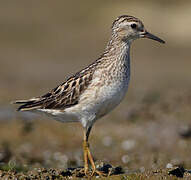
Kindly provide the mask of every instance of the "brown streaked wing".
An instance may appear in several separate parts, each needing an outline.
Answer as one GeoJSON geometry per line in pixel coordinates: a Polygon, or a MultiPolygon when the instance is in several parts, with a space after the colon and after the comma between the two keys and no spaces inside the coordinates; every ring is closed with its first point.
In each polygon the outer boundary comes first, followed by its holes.
{"type": "MultiPolygon", "coordinates": [[[[93,73],[95,68],[87,67],[87,68],[78,73],[71,77],[63,83],[46,94],[40,97],[36,98],[36,100],[29,100],[24,102],[18,109],[18,111],[23,110],[45,109],[64,109],[68,107],[70,107],[78,103],[79,98],[82,93],[86,90],[92,79],[93,73]]],[[[17,103],[17,102],[18,101],[14,102],[17,103]]]]}

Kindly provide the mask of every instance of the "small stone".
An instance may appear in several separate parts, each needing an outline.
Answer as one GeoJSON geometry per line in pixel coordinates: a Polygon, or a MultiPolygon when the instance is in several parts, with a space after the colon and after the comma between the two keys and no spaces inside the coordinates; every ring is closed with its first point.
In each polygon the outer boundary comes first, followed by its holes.
{"type": "Polygon", "coordinates": [[[73,174],[68,170],[66,171],[62,171],[61,174],[63,177],[67,176],[71,176],[73,174]]]}
{"type": "Polygon", "coordinates": [[[127,164],[128,163],[130,162],[130,157],[127,155],[123,155],[121,159],[123,163],[127,164]]]}
{"type": "Polygon", "coordinates": [[[122,167],[118,166],[119,167],[115,167],[114,174],[119,175],[117,174],[122,174],[123,172],[123,171],[122,167]]]}
{"type": "Polygon", "coordinates": [[[107,173],[111,170],[109,169],[113,167],[109,164],[104,164],[103,166],[99,168],[99,171],[101,171],[105,173],[107,173]]]}
{"type": "Polygon", "coordinates": [[[176,168],[168,172],[169,175],[173,175],[177,177],[183,178],[185,170],[183,167],[179,167],[177,168],[176,168]]]}
{"type": "Polygon", "coordinates": [[[169,162],[166,166],[166,168],[171,169],[169,168],[173,168],[173,165],[170,163],[169,162]]]}

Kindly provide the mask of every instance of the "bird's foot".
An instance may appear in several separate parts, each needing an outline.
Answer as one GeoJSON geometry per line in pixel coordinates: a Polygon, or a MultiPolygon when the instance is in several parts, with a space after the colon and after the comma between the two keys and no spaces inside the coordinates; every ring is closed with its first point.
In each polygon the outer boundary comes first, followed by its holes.
{"type": "Polygon", "coordinates": [[[93,176],[96,175],[94,176],[98,175],[100,177],[109,176],[103,172],[96,169],[92,171],[91,176],[93,176]]]}
{"type": "Polygon", "coordinates": [[[91,175],[91,173],[87,170],[89,169],[83,168],[79,170],[78,173],[80,176],[87,176],[87,177],[91,175]]]}
{"type": "Polygon", "coordinates": [[[93,177],[94,176],[105,177],[110,175],[108,174],[107,174],[102,171],[100,171],[96,169],[91,170],[84,168],[83,168],[78,172],[79,176],[93,177]]]}

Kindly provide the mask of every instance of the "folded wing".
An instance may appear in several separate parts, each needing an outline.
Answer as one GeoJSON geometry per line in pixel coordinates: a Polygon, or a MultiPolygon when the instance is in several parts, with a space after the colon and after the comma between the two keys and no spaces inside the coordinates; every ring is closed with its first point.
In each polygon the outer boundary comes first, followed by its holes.
{"type": "Polygon", "coordinates": [[[64,109],[72,106],[78,104],[78,101],[81,94],[86,90],[88,86],[91,82],[93,74],[93,70],[87,68],[71,77],[63,83],[46,94],[42,96],[34,98],[27,100],[19,100],[12,103],[17,104],[23,104],[19,106],[17,110],[20,111],[24,111],[40,109],[64,109]]]}

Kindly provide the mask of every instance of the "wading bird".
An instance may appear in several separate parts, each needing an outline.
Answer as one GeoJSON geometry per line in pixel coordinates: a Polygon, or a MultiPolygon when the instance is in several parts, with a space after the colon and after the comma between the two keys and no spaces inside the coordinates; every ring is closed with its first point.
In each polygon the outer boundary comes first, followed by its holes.
{"type": "Polygon", "coordinates": [[[49,92],[44,95],[27,100],[21,100],[14,102],[17,104],[21,104],[17,111],[25,111],[42,112],[50,115],[55,119],[62,122],[80,122],[83,127],[84,136],[83,140],[84,162],[84,172],[87,176],[90,171],[88,164],[88,160],[90,162],[92,169],[92,175],[95,173],[101,174],[96,168],[89,148],[88,138],[93,125],[96,121],[114,109],[122,100],[127,92],[130,78],[130,46],[133,41],[140,38],[148,38],[162,43],[166,43],[164,41],[148,32],[141,21],[135,17],[127,15],[121,15],[112,23],[112,31],[111,38],[106,47],[102,55],[94,62],[72,76],[64,82],[49,92]]]}

